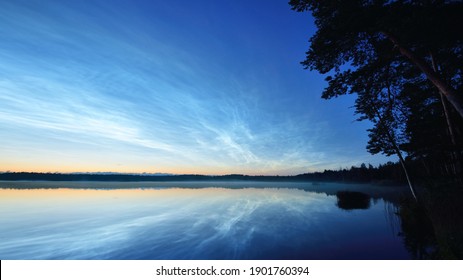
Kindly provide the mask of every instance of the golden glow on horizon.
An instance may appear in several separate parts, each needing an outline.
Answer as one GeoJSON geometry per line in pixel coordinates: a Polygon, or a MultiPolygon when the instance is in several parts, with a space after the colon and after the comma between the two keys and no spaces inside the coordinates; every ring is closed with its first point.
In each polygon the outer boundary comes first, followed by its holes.
{"type": "Polygon", "coordinates": [[[0,171],[21,172],[36,172],[45,173],[49,172],[54,173],[62,173],[85,172],[108,172],[131,173],[161,173],[184,174],[190,174],[195,173],[195,169],[178,169],[174,168],[156,169],[151,170],[145,167],[146,168],[121,167],[103,168],[100,166],[89,164],[83,165],[64,165],[46,164],[42,164],[38,166],[34,164],[30,164],[24,163],[18,164],[0,163],[0,171]]]}
{"type": "Polygon", "coordinates": [[[282,172],[278,173],[270,171],[256,170],[247,170],[242,168],[216,167],[171,167],[149,168],[141,166],[116,166],[104,168],[100,165],[93,164],[73,165],[59,165],[47,162],[39,165],[23,162],[14,164],[2,162],[0,162],[0,172],[27,172],[50,173],[71,173],[78,172],[87,173],[106,172],[129,173],[157,173],[180,174],[191,174],[214,175],[242,174],[247,175],[298,175],[293,172],[282,172]]]}

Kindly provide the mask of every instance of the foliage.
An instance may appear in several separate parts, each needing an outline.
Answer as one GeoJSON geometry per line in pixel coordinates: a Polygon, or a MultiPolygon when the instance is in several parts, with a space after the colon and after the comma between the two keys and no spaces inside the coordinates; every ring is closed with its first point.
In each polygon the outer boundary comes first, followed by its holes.
{"type": "Polygon", "coordinates": [[[422,168],[428,176],[451,176],[460,181],[462,175],[461,166],[463,151],[463,103],[462,99],[463,79],[463,3],[459,1],[394,1],[290,0],[291,7],[297,11],[311,11],[318,29],[310,40],[310,47],[302,64],[308,69],[315,70],[326,75],[327,86],[322,94],[323,98],[328,99],[346,94],[357,94],[355,113],[359,116],[358,120],[370,120],[374,125],[369,131],[368,151],[373,154],[380,153],[387,155],[397,154],[401,159],[403,151],[412,159],[422,163],[422,168]],[[449,109],[443,107],[448,101],[449,109]]]}

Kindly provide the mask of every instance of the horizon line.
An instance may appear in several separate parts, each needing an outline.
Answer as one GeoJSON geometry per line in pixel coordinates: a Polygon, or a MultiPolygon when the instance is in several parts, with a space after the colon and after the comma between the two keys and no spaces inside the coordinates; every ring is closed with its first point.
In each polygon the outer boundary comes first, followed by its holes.
{"type": "Polygon", "coordinates": [[[0,171],[0,174],[18,174],[22,173],[37,174],[48,174],[71,175],[123,175],[146,176],[206,176],[210,177],[233,176],[238,176],[261,177],[267,176],[276,177],[288,177],[314,173],[321,173],[325,171],[318,171],[310,172],[288,175],[281,175],[277,174],[275,175],[255,174],[253,175],[240,173],[218,174],[211,174],[189,173],[170,173],[156,172],[152,173],[146,172],[115,172],[109,171],[87,172],[60,172],[56,171],[54,172],[50,171],[46,172],[32,171],[0,171]]]}
{"type": "MultiPolygon", "coordinates": [[[[0,174],[8,174],[21,173],[44,174],[49,174],[72,175],[121,175],[144,176],[206,176],[211,177],[234,176],[263,177],[289,177],[307,174],[323,173],[327,171],[334,171],[334,172],[353,169],[351,167],[361,168],[361,164],[360,166],[355,166],[347,167],[336,169],[327,169],[315,171],[309,171],[302,173],[288,175],[272,174],[250,174],[238,173],[216,174],[187,173],[179,173],[157,172],[126,172],[104,171],[80,171],[70,172],[48,171],[45,172],[41,171],[13,171],[9,170],[5,171],[0,171],[0,174]]],[[[384,164],[380,164],[377,166],[370,165],[375,169],[379,168],[384,164]]],[[[387,162],[390,163],[398,163],[396,162],[387,162]]]]}

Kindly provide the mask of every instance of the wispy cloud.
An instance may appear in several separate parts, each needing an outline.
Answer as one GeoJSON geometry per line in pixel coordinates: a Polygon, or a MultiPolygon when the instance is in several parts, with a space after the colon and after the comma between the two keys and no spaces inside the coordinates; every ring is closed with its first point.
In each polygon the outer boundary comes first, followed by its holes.
{"type": "MultiPolygon", "coordinates": [[[[72,1],[51,1],[46,5],[39,1],[1,1],[0,6],[0,122],[2,153],[18,157],[21,163],[27,162],[21,147],[33,146],[32,141],[42,144],[33,151],[37,156],[27,164],[41,164],[39,154],[55,151],[43,162],[56,164],[52,168],[59,169],[60,163],[58,150],[68,143],[66,152],[80,162],[97,162],[102,170],[121,162],[133,166],[134,171],[159,171],[172,170],[203,173],[293,174],[329,166],[346,152],[331,147],[334,140],[332,122],[312,113],[319,110],[312,105],[306,108],[298,103],[307,101],[304,87],[287,86],[286,79],[258,65],[270,65],[279,63],[259,60],[247,48],[251,43],[235,47],[226,45],[237,40],[223,41],[226,36],[214,37],[185,23],[172,22],[163,12],[162,5],[144,6],[117,3],[109,7],[106,2],[84,3],[72,1]],[[109,147],[119,147],[123,154],[111,154],[109,147]],[[31,140],[31,131],[35,133],[35,139],[31,140]]],[[[0,162],[0,170],[12,162],[4,157],[0,162]]],[[[209,30],[209,34],[217,34],[218,30],[209,30]]],[[[281,64],[272,67],[287,67],[281,64]]]]}

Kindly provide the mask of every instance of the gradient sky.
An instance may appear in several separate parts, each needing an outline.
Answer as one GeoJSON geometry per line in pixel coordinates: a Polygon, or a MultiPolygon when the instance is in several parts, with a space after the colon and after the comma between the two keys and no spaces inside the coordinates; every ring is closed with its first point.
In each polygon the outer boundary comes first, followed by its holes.
{"type": "Polygon", "coordinates": [[[0,9],[0,171],[27,171],[66,172],[89,171],[192,173],[213,174],[293,174],[358,165],[363,162],[375,164],[387,161],[386,157],[369,155],[365,149],[369,124],[354,121],[352,95],[328,101],[319,98],[326,83],[319,74],[305,70],[300,64],[309,45],[308,40],[315,30],[310,14],[293,12],[285,0],[240,0],[235,1],[195,0],[97,1],[1,0],[0,9]]]}

